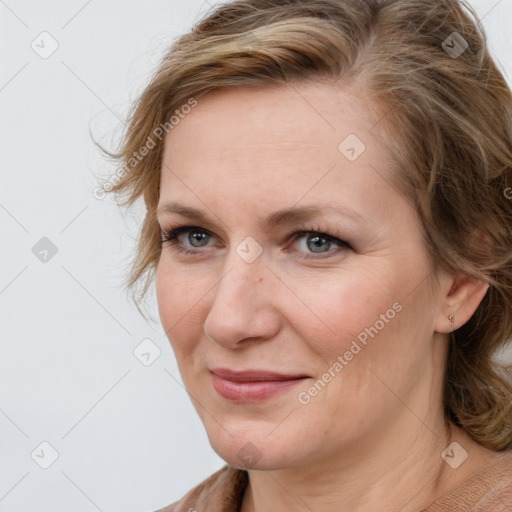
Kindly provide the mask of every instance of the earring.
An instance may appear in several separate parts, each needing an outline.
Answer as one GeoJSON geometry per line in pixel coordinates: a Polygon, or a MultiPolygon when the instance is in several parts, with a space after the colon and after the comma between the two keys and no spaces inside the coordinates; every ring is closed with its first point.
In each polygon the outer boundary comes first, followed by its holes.
{"type": "Polygon", "coordinates": [[[455,314],[451,313],[448,318],[451,323],[451,330],[453,333],[454,327],[454,315],[455,314]]]}

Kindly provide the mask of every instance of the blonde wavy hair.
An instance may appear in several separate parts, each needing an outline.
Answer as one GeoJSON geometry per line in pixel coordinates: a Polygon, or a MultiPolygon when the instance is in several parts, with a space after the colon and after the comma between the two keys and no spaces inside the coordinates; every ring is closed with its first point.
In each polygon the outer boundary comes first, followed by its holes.
{"type": "Polygon", "coordinates": [[[490,288],[471,319],[451,335],[446,370],[444,396],[445,416],[468,433],[478,443],[496,451],[512,448],[512,398],[511,367],[493,357],[512,339],[512,179],[512,93],[488,51],[484,29],[474,10],[465,1],[443,0],[240,0],[219,5],[171,45],[157,70],[130,111],[129,122],[117,153],[100,148],[124,170],[107,189],[123,200],[119,204],[131,206],[142,196],[147,210],[140,231],[137,249],[124,285],[139,306],[153,280],[161,249],[161,235],[156,217],[164,139],[161,134],[172,129],[171,117],[182,117],[202,95],[217,89],[243,85],[268,85],[328,77],[342,85],[354,84],[387,113],[380,122],[390,136],[389,150],[399,188],[415,205],[432,265],[454,273],[461,270],[488,283],[490,288]]]}

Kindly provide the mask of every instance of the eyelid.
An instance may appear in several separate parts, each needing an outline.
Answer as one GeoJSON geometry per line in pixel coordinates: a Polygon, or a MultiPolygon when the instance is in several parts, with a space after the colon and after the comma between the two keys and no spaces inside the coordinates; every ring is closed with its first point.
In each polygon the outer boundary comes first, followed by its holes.
{"type": "Polygon", "coordinates": [[[318,229],[307,229],[305,230],[295,231],[292,236],[290,246],[298,239],[306,235],[316,235],[330,243],[338,246],[337,250],[331,250],[321,253],[305,252],[296,250],[294,251],[290,249],[285,249],[285,252],[294,252],[300,255],[299,258],[312,260],[332,257],[338,254],[342,250],[347,250],[352,249],[349,243],[342,239],[318,229]]]}
{"type": "Polygon", "coordinates": [[[180,235],[184,233],[191,232],[195,231],[202,232],[213,238],[216,236],[212,232],[205,228],[202,228],[198,226],[188,225],[179,225],[175,227],[171,227],[166,229],[160,228],[161,242],[173,241],[180,235]]]}
{"type": "MultiPolygon", "coordinates": [[[[169,241],[171,246],[175,250],[197,255],[204,251],[202,247],[185,246],[179,247],[181,244],[174,242],[180,234],[196,231],[201,232],[215,239],[215,235],[208,229],[192,225],[179,225],[175,227],[170,227],[166,229],[160,228],[161,240],[162,244],[169,241]]],[[[337,245],[339,249],[352,249],[351,245],[340,237],[327,233],[316,225],[309,226],[305,225],[301,225],[296,228],[290,238],[290,243],[294,243],[299,238],[306,235],[317,235],[331,243],[337,245]]],[[[305,254],[310,256],[301,256],[305,259],[317,259],[331,256],[339,251],[330,250],[323,253],[307,253],[300,251],[292,251],[286,248],[285,252],[295,252],[299,254],[305,254]]],[[[205,248],[212,246],[202,246],[205,248]]]]}
{"type": "Polygon", "coordinates": [[[349,244],[343,240],[339,238],[334,235],[332,235],[320,230],[312,230],[304,230],[294,231],[292,236],[292,240],[303,236],[308,234],[313,235],[317,235],[333,243],[335,243],[348,246],[349,244]]]}

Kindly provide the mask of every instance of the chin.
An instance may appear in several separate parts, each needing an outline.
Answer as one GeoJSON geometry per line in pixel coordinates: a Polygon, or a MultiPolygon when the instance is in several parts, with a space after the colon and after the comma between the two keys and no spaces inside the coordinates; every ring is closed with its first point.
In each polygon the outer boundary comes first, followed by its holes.
{"type": "MultiPolygon", "coordinates": [[[[297,465],[302,457],[295,451],[290,451],[300,446],[287,436],[283,437],[287,430],[282,431],[280,438],[277,432],[270,436],[255,424],[254,430],[244,427],[244,434],[236,435],[233,430],[228,428],[230,434],[216,424],[213,431],[207,432],[210,443],[214,451],[227,463],[235,468],[247,470],[274,470],[297,465]]],[[[302,452],[305,448],[303,443],[301,443],[302,452]]]]}

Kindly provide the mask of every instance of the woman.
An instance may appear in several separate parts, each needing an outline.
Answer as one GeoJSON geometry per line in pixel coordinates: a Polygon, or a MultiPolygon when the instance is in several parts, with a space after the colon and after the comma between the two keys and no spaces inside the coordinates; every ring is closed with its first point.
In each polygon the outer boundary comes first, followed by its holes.
{"type": "Polygon", "coordinates": [[[155,276],[159,313],[187,389],[214,449],[228,464],[163,511],[439,511],[512,511],[512,392],[509,367],[498,364],[495,356],[512,337],[512,205],[506,192],[512,185],[512,93],[488,52],[481,23],[468,5],[457,1],[401,0],[241,0],[221,5],[173,45],[135,107],[119,158],[123,178],[112,188],[131,205],[143,195],[147,211],[128,285],[134,287],[145,279],[138,302],[155,276]]]}

